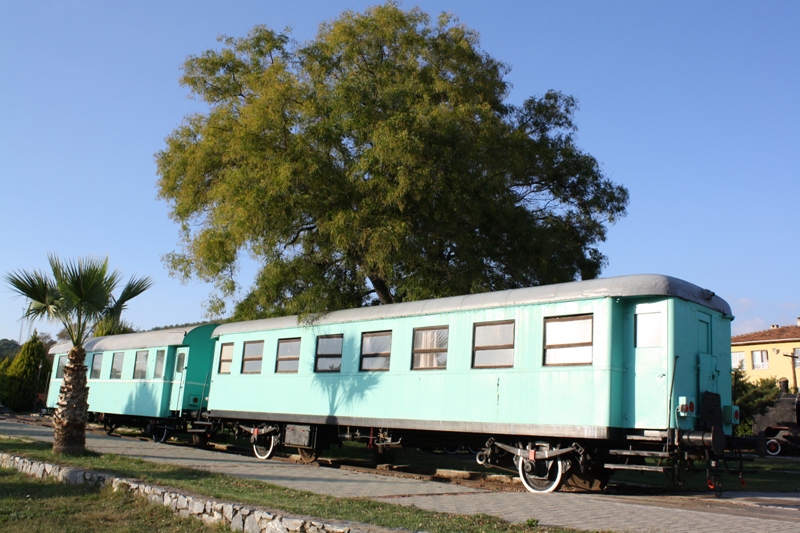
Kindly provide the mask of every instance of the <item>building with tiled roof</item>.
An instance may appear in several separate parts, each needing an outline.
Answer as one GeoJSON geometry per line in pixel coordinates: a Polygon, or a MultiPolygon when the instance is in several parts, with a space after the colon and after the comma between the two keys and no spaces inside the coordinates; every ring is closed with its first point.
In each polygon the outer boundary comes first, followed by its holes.
{"type": "Polygon", "coordinates": [[[797,389],[797,374],[800,367],[800,317],[796,325],[786,326],[773,325],[770,329],[751,333],[733,336],[731,340],[732,367],[745,370],[747,379],[752,382],[762,378],[772,377],[787,379],[790,387],[797,389]]]}

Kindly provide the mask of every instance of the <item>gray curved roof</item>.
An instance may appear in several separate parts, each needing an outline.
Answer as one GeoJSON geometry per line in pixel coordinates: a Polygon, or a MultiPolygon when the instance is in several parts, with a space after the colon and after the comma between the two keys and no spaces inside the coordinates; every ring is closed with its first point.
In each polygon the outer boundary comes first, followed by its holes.
{"type": "MultiPolygon", "coordinates": [[[[186,335],[197,326],[184,328],[160,330],[91,338],[84,345],[86,352],[118,350],[139,349],[177,345],[183,344],[186,335]]],[[[48,352],[54,354],[67,353],[72,347],[72,343],[68,341],[53,345],[48,352]]]]}
{"type": "MultiPolygon", "coordinates": [[[[671,296],[690,301],[731,316],[730,305],[711,291],[674,277],[652,274],[642,274],[572,282],[444,298],[335,311],[309,319],[309,323],[326,324],[433,314],[474,309],[608,297],[655,296],[671,296]]],[[[300,320],[297,316],[282,317],[224,324],[216,328],[211,336],[217,337],[224,334],[283,329],[297,326],[300,320]]]]}

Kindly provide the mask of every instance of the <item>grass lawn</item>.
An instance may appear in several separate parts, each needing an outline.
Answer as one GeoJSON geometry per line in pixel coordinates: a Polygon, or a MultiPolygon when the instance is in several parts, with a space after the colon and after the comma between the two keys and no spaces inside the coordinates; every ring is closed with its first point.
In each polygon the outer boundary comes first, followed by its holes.
{"type": "Polygon", "coordinates": [[[120,532],[137,533],[169,532],[174,533],[218,533],[227,530],[221,527],[210,527],[195,519],[177,517],[166,507],[150,504],[143,498],[138,498],[128,493],[112,491],[110,487],[100,489],[84,485],[69,485],[54,481],[36,480],[12,470],[0,469],[0,531],[32,533],[51,533],[55,531],[66,533],[120,532]]]}

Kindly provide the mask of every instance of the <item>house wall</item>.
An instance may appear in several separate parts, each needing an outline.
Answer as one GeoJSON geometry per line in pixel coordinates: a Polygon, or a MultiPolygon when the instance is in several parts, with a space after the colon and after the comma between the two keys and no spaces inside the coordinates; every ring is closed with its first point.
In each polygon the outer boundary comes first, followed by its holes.
{"type": "MultiPolygon", "coordinates": [[[[745,378],[752,382],[765,378],[788,379],[790,388],[794,386],[792,374],[793,370],[792,366],[793,360],[782,354],[793,353],[796,348],[800,350],[800,340],[792,341],[778,341],[742,344],[732,344],[731,348],[732,358],[734,353],[741,351],[744,355],[744,362],[745,378]],[[768,368],[753,369],[753,352],[766,350],[768,357],[768,368]]],[[[800,367],[796,371],[800,380],[800,367]]]]}

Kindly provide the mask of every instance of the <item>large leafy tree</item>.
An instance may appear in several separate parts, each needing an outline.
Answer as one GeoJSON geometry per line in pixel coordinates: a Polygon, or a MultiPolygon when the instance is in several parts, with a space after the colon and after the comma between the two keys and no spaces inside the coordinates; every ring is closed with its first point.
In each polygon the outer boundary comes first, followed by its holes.
{"type": "Polygon", "coordinates": [[[85,452],[85,427],[88,409],[88,393],[84,345],[93,327],[101,320],[120,321],[122,313],[129,301],[149,288],[152,284],[150,278],[132,277],[115,298],[114,293],[121,280],[119,271],[109,271],[108,259],[82,258],[75,261],[63,261],[53,255],[48,257],[52,275],[37,271],[16,271],[6,275],[6,280],[14,291],[28,299],[30,303],[24,317],[31,320],[45,319],[62,324],[72,344],[64,370],[64,375],[53,420],[54,428],[53,452],[79,456],[85,452]]]}
{"type": "MultiPolygon", "coordinates": [[[[507,66],[480,50],[478,35],[445,14],[434,25],[420,9],[402,10],[393,2],[358,13],[346,12],[333,22],[322,24],[315,40],[301,45],[263,26],[257,26],[244,38],[221,38],[222,47],[186,59],[181,83],[208,106],[207,112],[190,116],[168,136],[165,149],[157,154],[160,196],[170,203],[172,217],[182,225],[182,250],[166,255],[173,272],[216,282],[223,298],[237,291],[235,277],[241,254],[249,254],[261,263],[255,282],[236,308],[236,318],[319,312],[331,309],[518,287],[597,277],[606,259],[595,246],[606,237],[606,225],[625,214],[628,191],[606,179],[595,159],[574,144],[576,100],[555,90],[517,105],[508,104],[507,66]]],[[[224,299],[217,297],[211,311],[222,311],[224,299]]]]}

